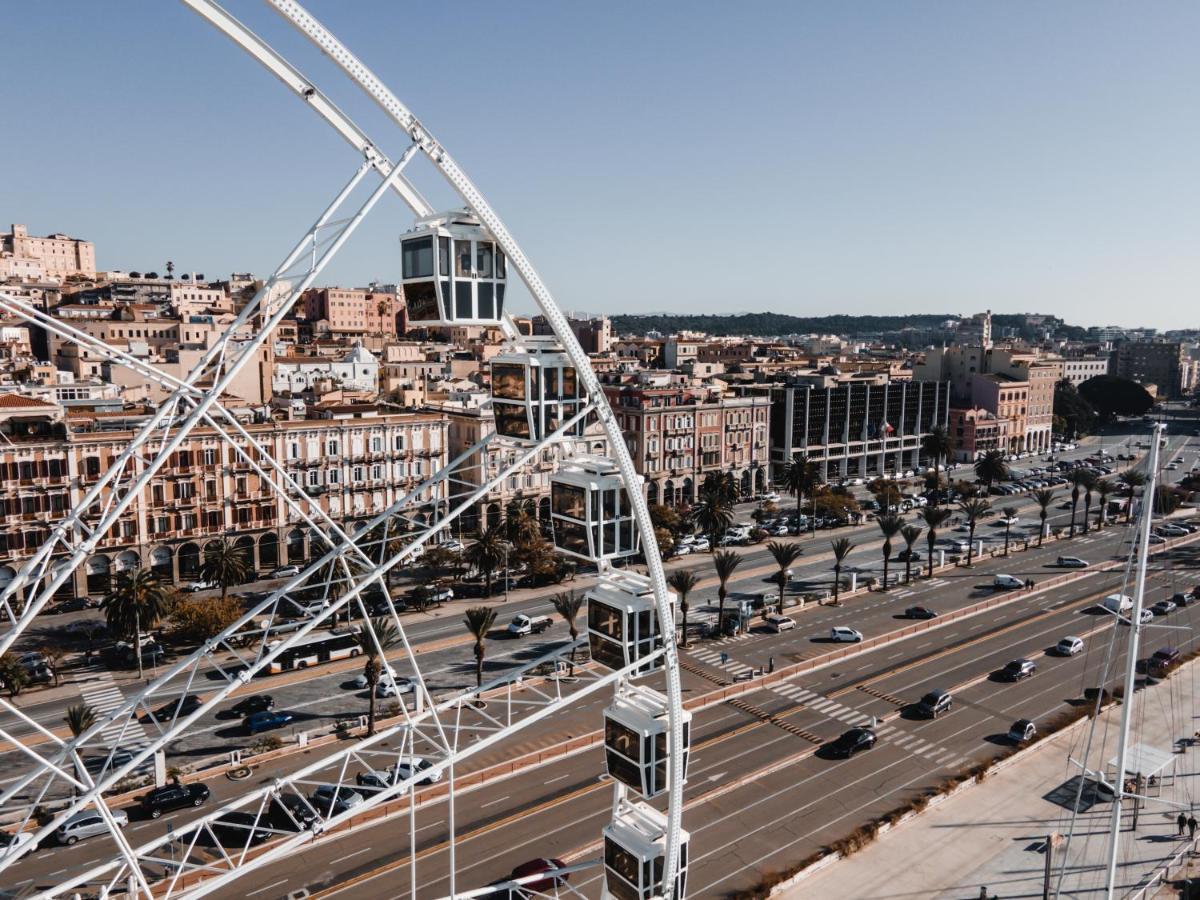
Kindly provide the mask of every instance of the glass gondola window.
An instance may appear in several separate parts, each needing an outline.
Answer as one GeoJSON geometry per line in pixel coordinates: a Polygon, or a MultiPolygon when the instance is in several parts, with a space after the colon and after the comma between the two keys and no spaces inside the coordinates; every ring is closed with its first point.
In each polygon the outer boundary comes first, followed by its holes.
{"type": "Polygon", "coordinates": [[[404,287],[405,305],[411,320],[436,320],[441,319],[435,285],[433,281],[429,282],[409,284],[404,287]]]}
{"type": "Polygon", "coordinates": [[[649,882],[649,864],[646,864],[645,879],[643,879],[643,865],[641,860],[610,837],[605,837],[605,867],[612,873],[616,875],[616,879],[608,878],[606,882],[607,892],[620,900],[640,900],[650,895],[641,893],[639,886],[643,881],[649,882]]]}
{"type": "Polygon", "coordinates": [[[443,236],[439,236],[438,240],[439,250],[439,275],[444,278],[449,276],[450,270],[450,238],[443,236]]]}
{"type": "Polygon", "coordinates": [[[403,241],[402,250],[403,278],[433,277],[433,244],[432,237],[422,237],[403,241]]]}

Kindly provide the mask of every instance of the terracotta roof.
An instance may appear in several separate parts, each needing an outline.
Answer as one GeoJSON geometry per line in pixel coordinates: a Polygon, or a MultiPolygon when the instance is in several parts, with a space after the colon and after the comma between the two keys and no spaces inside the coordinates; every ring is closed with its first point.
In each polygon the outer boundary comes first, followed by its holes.
{"type": "Polygon", "coordinates": [[[20,395],[12,393],[2,393],[0,396],[0,409],[34,408],[57,409],[56,404],[50,403],[37,398],[20,395]]]}

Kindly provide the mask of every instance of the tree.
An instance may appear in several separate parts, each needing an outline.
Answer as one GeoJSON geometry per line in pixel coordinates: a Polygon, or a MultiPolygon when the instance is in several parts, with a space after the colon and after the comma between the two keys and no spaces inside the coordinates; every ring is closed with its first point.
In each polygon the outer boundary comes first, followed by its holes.
{"type": "Polygon", "coordinates": [[[172,606],[170,618],[171,622],[171,638],[185,644],[200,644],[214,637],[235,623],[242,615],[242,607],[236,598],[201,599],[193,597],[185,597],[177,600],[172,606]]]}
{"type": "Polygon", "coordinates": [[[1121,473],[1119,478],[1126,490],[1127,501],[1125,513],[1127,523],[1131,521],[1134,499],[1137,488],[1143,486],[1147,480],[1145,474],[1139,470],[1129,469],[1121,473]]]}
{"type": "Polygon", "coordinates": [[[383,296],[377,301],[376,308],[380,324],[380,335],[381,337],[385,334],[384,324],[384,320],[389,308],[389,303],[383,296]]]}
{"type": "Polygon", "coordinates": [[[1090,522],[1089,518],[1092,501],[1093,492],[1098,482],[1098,478],[1093,476],[1084,483],[1084,509],[1082,525],[1082,530],[1085,535],[1090,531],[1090,522]]]}
{"type": "Polygon", "coordinates": [[[782,482],[789,492],[796,496],[797,506],[797,535],[800,531],[800,517],[802,513],[802,504],[804,496],[812,493],[821,482],[820,467],[805,454],[795,454],[785,466],[782,473],[782,482]]]}
{"type": "Polygon", "coordinates": [[[1103,478],[1098,480],[1095,486],[1098,502],[1098,513],[1096,523],[1096,528],[1101,528],[1106,522],[1109,497],[1114,493],[1116,488],[1114,483],[1109,479],[1103,478]]]}
{"type": "Polygon", "coordinates": [[[94,725],[97,719],[97,711],[90,705],[82,702],[68,707],[64,720],[73,737],[77,738],[94,725]]]}
{"type": "Polygon", "coordinates": [[[900,533],[906,545],[905,576],[905,583],[911,582],[911,572],[912,558],[914,550],[914,545],[924,530],[920,527],[915,525],[905,525],[900,529],[900,533]]]}
{"type": "Polygon", "coordinates": [[[513,544],[519,546],[541,538],[541,531],[537,516],[536,502],[531,498],[516,498],[509,502],[506,509],[505,522],[506,538],[513,544]]]}
{"type": "Polygon", "coordinates": [[[954,449],[954,440],[945,427],[941,425],[934,425],[921,439],[921,451],[927,458],[932,459],[932,467],[936,477],[954,449]]]}
{"type": "Polygon", "coordinates": [[[832,541],[831,545],[834,555],[834,571],[835,575],[834,588],[834,601],[835,605],[839,603],[840,589],[841,585],[840,576],[845,560],[853,549],[855,545],[847,538],[839,538],[832,541]]]}
{"type": "Polygon", "coordinates": [[[700,500],[691,512],[690,517],[695,524],[709,539],[709,553],[713,552],[720,538],[733,522],[733,505],[724,491],[718,487],[713,487],[706,485],[701,492],[700,500]]]}
{"type": "Polygon", "coordinates": [[[969,535],[968,546],[967,567],[972,565],[975,544],[974,540],[975,532],[978,522],[989,514],[991,507],[988,501],[979,499],[960,502],[960,508],[966,517],[969,535]]]}
{"type": "Polygon", "coordinates": [[[249,579],[250,566],[243,549],[238,547],[226,537],[209,543],[204,550],[200,576],[206,581],[220,585],[222,602],[226,599],[229,587],[244,583],[249,579]]]}
{"type": "Polygon", "coordinates": [[[796,544],[785,543],[780,541],[770,541],[765,547],[774,559],[778,567],[776,582],[779,589],[778,612],[782,616],[785,589],[788,579],[788,570],[792,563],[802,555],[803,549],[796,544]]]}
{"type": "Polygon", "coordinates": [[[937,530],[952,516],[952,512],[949,508],[927,506],[920,509],[919,516],[924,522],[927,529],[928,563],[928,577],[932,578],[933,572],[933,565],[934,549],[937,538],[937,530]]]}
{"type": "Polygon", "coordinates": [[[711,472],[706,474],[701,486],[701,495],[717,495],[728,504],[733,505],[738,501],[738,488],[732,472],[711,472]]]}
{"type": "Polygon", "coordinates": [[[1064,379],[1058,382],[1055,388],[1053,410],[1055,418],[1061,421],[1061,432],[1072,438],[1089,433],[1095,428],[1096,414],[1088,402],[1080,394],[1073,383],[1064,379]]]}
{"type": "Polygon", "coordinates": [[[1005,527],[1004,546],[1003,554],[1006,558],[1009,554],[1009,549],[1011,526],[1019,511],[1014,507],[1009,506],[1002,509],[1003,521],[1005,527]]]}
{"type": "Polygon", "coordinates": [[[718,601],[719,605],[718,618],[718,633],[723,633],[724,625],[724,607],[727,596],[727,587],[729,579],[742,560],[741,556],[731,550],[725,550],[714,554],[712,561],[719,581],[718,588],[718,601]]]}
{"type": "Polygon", "coordinates": [[[981,457],[976,460],[974,467],[976,478],[985,484],[985,490],[989,492],[994,482],[1007,480],[1009,476],[1009,467],[1006,461],[1004,452],[1000,450],[989,450],[981,457]]]}
{"type": "Polygon", "coordinates": [[[573,646],[571,650],[570,659],[572,670],[574,665],[576,647],[574,645],[579,635],[577,619],[582,607],[583,597],[577,591],[567,591],[557,593],[550,599],[555,610],[567,625],[573,646]]]}
{"type": "Polygon", "coordinates": [[[132,644],[134,654],[137,659],[139,681],[143,676],[141,639],[142,629],[153,629],[167,613],[170,606],[172,592],[150,569],[138,569],[119,573],[115,585],[101,603],[110,634],[129,640],[132,644]]]}
{"type": "Polygon", "coordinates": [[[876,521],[884,537],[882,548],[883,558],[883,571],[882,590],[886,591],[888,587],[888,577],[890,561],[892,550],[892,540],[899,532],[903,525],[903,520],[895,514],[887,514],[879,517],[876,521]]]}
{"type": "Polygon", "coordinates": [[[15,655],[10,652],[6,652],[0,656],[0,680],[11,698],[15,701],[29,681],[28,675],[25,669],[19,662],[15,655]]]}
{"type": "Polygon", "coordinates": [[[168,260],[166,263],[166,269],[168,280],[173,279],[173,273],[175,269],[175,265],[172,261],[168,260]]]}
{"type": "Polygon", "coordinates": [[[1090,494],[1090,484],[1094,481],[1094,477],[1090,472],[1075,468],[1068,477],[1073,486],[1071,492],[1071,508],[1070,537],[1074,538],[1076,530],[1076,516],[1081,490],[1085,485],[1089,485],[1090,494]]]}
{"type": "Polygon", "coordinates": [[[669,532],[673,538],[679,535],[684,525],[683,521],[677,510],[672,507],[659,504],[651,504],[648,508],[653,526],[656,530],[663,529],[669,532]]]}
{"type": "Polygon", "coordinates": [[[1035,503],[1038,507],[1039,520],[1040,521],[1038,547],[1043,545],[1046,528],[1046,524],[1049,514],[1049,508],[1056,496],[1056,492],[1051,489],[1044,488],[1038,490],[1033,493],[1032,497],[1035,503]]]}
{"type": "Polygon", "coordinates": [[[878,503],[882,512],[886,514],[897,509],[902,499],[902,493],[896,482],[890,479],[876,478],[869,483],[868,488],[878,503]]]}
{"type": "Polygon", "coordinates": [[[1081,384],[1078,389],[1079,396],[1094,409],[1102,422],[1107,422],[1118,416],[1142,416],[1154,406],[1154,400],[1144,387],[1131,379],[1113,375],[1101,375],[1089,379],[1081,384]]]}
{"type": "Polygon", "coordinates": [[[475,572],[485,578],[485,596],[492,596],[495,571],[504,564],[506,550],[505,535],[503,525],[498,524],[480,531],[475,541],[466,549],[466,559],[475,572]]]}
{"type": "Polygon", "coordinates": [[[682,646],[687,646],[687,618],[689,609],[688,594],[694,589],[698,582],[698,578],[691,569],[676,569],[667,579],[668,585],[679,595],[681,619],[682,624],[681,635],[678,643],[682,646]]]}
{"type": "Polygon", "coordinates": [[[494,609],[487,607],[470,607],[465,612],[464,625],[474,638],[474,654],[476,662],[477,687],[481,689],[485,652],[484,641],[495,622],[496,614],[494,609]]]}
{"type": "Polygon", "coordinates": [[[400,635],[395,623],[390,617],[378,617],[369,620],[370,627],[364,627],[353,633],[358,648],[366,658],[363,671],[369,694],[368,721],[367,736],[375,735],[376,709],[376,691],[382,675],[386,652],[400,642],[400,635]]]}

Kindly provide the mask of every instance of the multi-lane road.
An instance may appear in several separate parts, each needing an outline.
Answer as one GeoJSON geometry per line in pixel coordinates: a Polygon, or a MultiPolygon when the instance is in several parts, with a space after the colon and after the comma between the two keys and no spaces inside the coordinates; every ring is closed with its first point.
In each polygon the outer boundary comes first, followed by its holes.
{"type": "MultiPolygon", "coordinates": [[[[764,870],[794,864],[869,816],[890,809],[949,774],[998,751],[998,739],[1016,717],[1045,720],[1099,679],[1100,649],[1115,632],[1108,618],[1088,611],[1096,595],[1120,588],[1119,575],[1085,572],[1068,587],[1021,596],[992,610],[942,625],[797,678],[743,695],[744,707],[721,702],[696,714],[686,825],[693,833],[691,895],[714,896],[752,885],[764,870]],[[813,754],[819,744],[872,715],[881,719],[879,746],[852,761],[834,763],[813,754]],[[896,713],[933,685],[956,691],[953,712],[929,723],[896,713]],[[988,674],[1018,655],[1037,659],[1041,671],[1028,682],[1000,686],[988,674]],[[1045,650],[1068,632],[1087,637],[1085,655],[1058,660],[1045,650]],[[762,772],[731,791],[729,782],[762,772]]],[[[945,615],[991,595],[990,579],[997,571],[1042,581],[1056,573],[1054,558],[1066,552],[1099,563],[1127,552],[1125,528],[1110,529],[937,574],[936,578],[849,600],[841,607],[817,607],[794,613],[799,627],[780,636],[759,633],[697,645],[684,653],[686,697],[699,697],[744,670],[816,657],[831,650],[823,638],[834,624],[849,624],[873,638],[912,624],[897,618],[905,607],[920,603],[945,615]]],[[[593,844],[610,809],[599,753],[585,752],[459,795],[456,811],[458,891],[489,882],[533,856],[578,854],[593,844]]],[[[329,887],[383,868],[343,891],[343,897],[406,896],[413,890],[409,867],[387,868],[408,856],[408,822],[402,817],[306,848],[303,867],[274,865],[247,878],[237,896],[274,897],[329,887]]],[[[416,897],[448,894],[445,801],[437,800],[417,810],[416,897]]],[[[303,682],[272,690],[281,706],[309,711],[313,721],[343,717],[366,702],[344,687],[347,674],[315,674],[303,682]]],[[[104,838],[67,848],[44,848],[6,873],[22,888],[50,883],[113,852],[104,838]]],[[[603,698],[592,698],[546,724],[522,733],[511,746],[480,754],[471,768],[598,728],[603,698]]],[[[880,563],[878,530],[871,526],[808,538],[795,580],[829,579],[828,538],[846,534],[860,544],[850,563],[867,569],[880,563]]],[[[470,670],[469,648],[462,644],[421,654],[421,671],[439,687],[461,686],[470,670]]],[[[565,628],[557,626],[540,638],[491,642],[490,657],[497,670],[566,639],[565,628]]],[[[1196,583],[1192,551],[1177,550],[1159,565],[1151,600],[1196,583]]],[[[408,620],[413,643],[441,641],[464,633],[455,614],[408,620]]],[[[747,550],[734,591],[774,591],[763,579],[774,567],[761,547],[747,550]]],[[[226,723],[217,718],[171,748],[180,757],[221,751],[226,723]]],[[[263,784],[299,762],[284,760],[257,768],[252,783],[263,784]]],[[[510,611],[545,610],[546,599],[526,596],[509,603],[510,611]]],[[[129,833],[135,844],[165,825],[134,820],[129,833]]],[[[1038,526],[1027,500],[1009,496],[1000,503],[1022,508],[1022,526],[1038,526]]],[[[219,779],[211,783],[217,800],[235,796],[242,786],[219,779]]],[[[1192,633],[1151,632],[1151,641],[1185,644],[1192,633]]],[[[715,600],[715,589],[706,584],[692,596],[694,609],[715,600]]],[[[1168,457],[1195,454],[1183,438],[1173,438],[1168,457]]],[[[34,709],[37,716],[62,716],[62,700],[52,709],[34,709]]],[[[1194,607],[1176,613],[1177,624],[1190,626],[1194,607]]],[[[706,570],[708,561],[686,558],[679,563],[706,570]]],[[[1060,524],[1070,513],[1055,510],[1060,524]]]]}

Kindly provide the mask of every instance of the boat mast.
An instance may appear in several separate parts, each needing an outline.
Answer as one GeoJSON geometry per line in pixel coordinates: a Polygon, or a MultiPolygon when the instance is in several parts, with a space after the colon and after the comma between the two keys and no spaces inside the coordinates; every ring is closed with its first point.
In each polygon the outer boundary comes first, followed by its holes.
{"type": "Polygon", "coordinates": [[[1144,594],[1149,552],[1149,540],[1153,523],[1160,445],[1166,427],[1161,423],[1156,423],[1152,430],[1151,447],[1148,459],[1148,471],[1142,498],[1142,507],[1137,538],[1137,561],[1132,608],[1129,613],[1130,623],[1120,727],[1118,737],[1117,770],[1113,790],[1113,802],[1106,897],[1113,900],[1116,881],[1127,755],[1134,693],[1144,594]]]}

